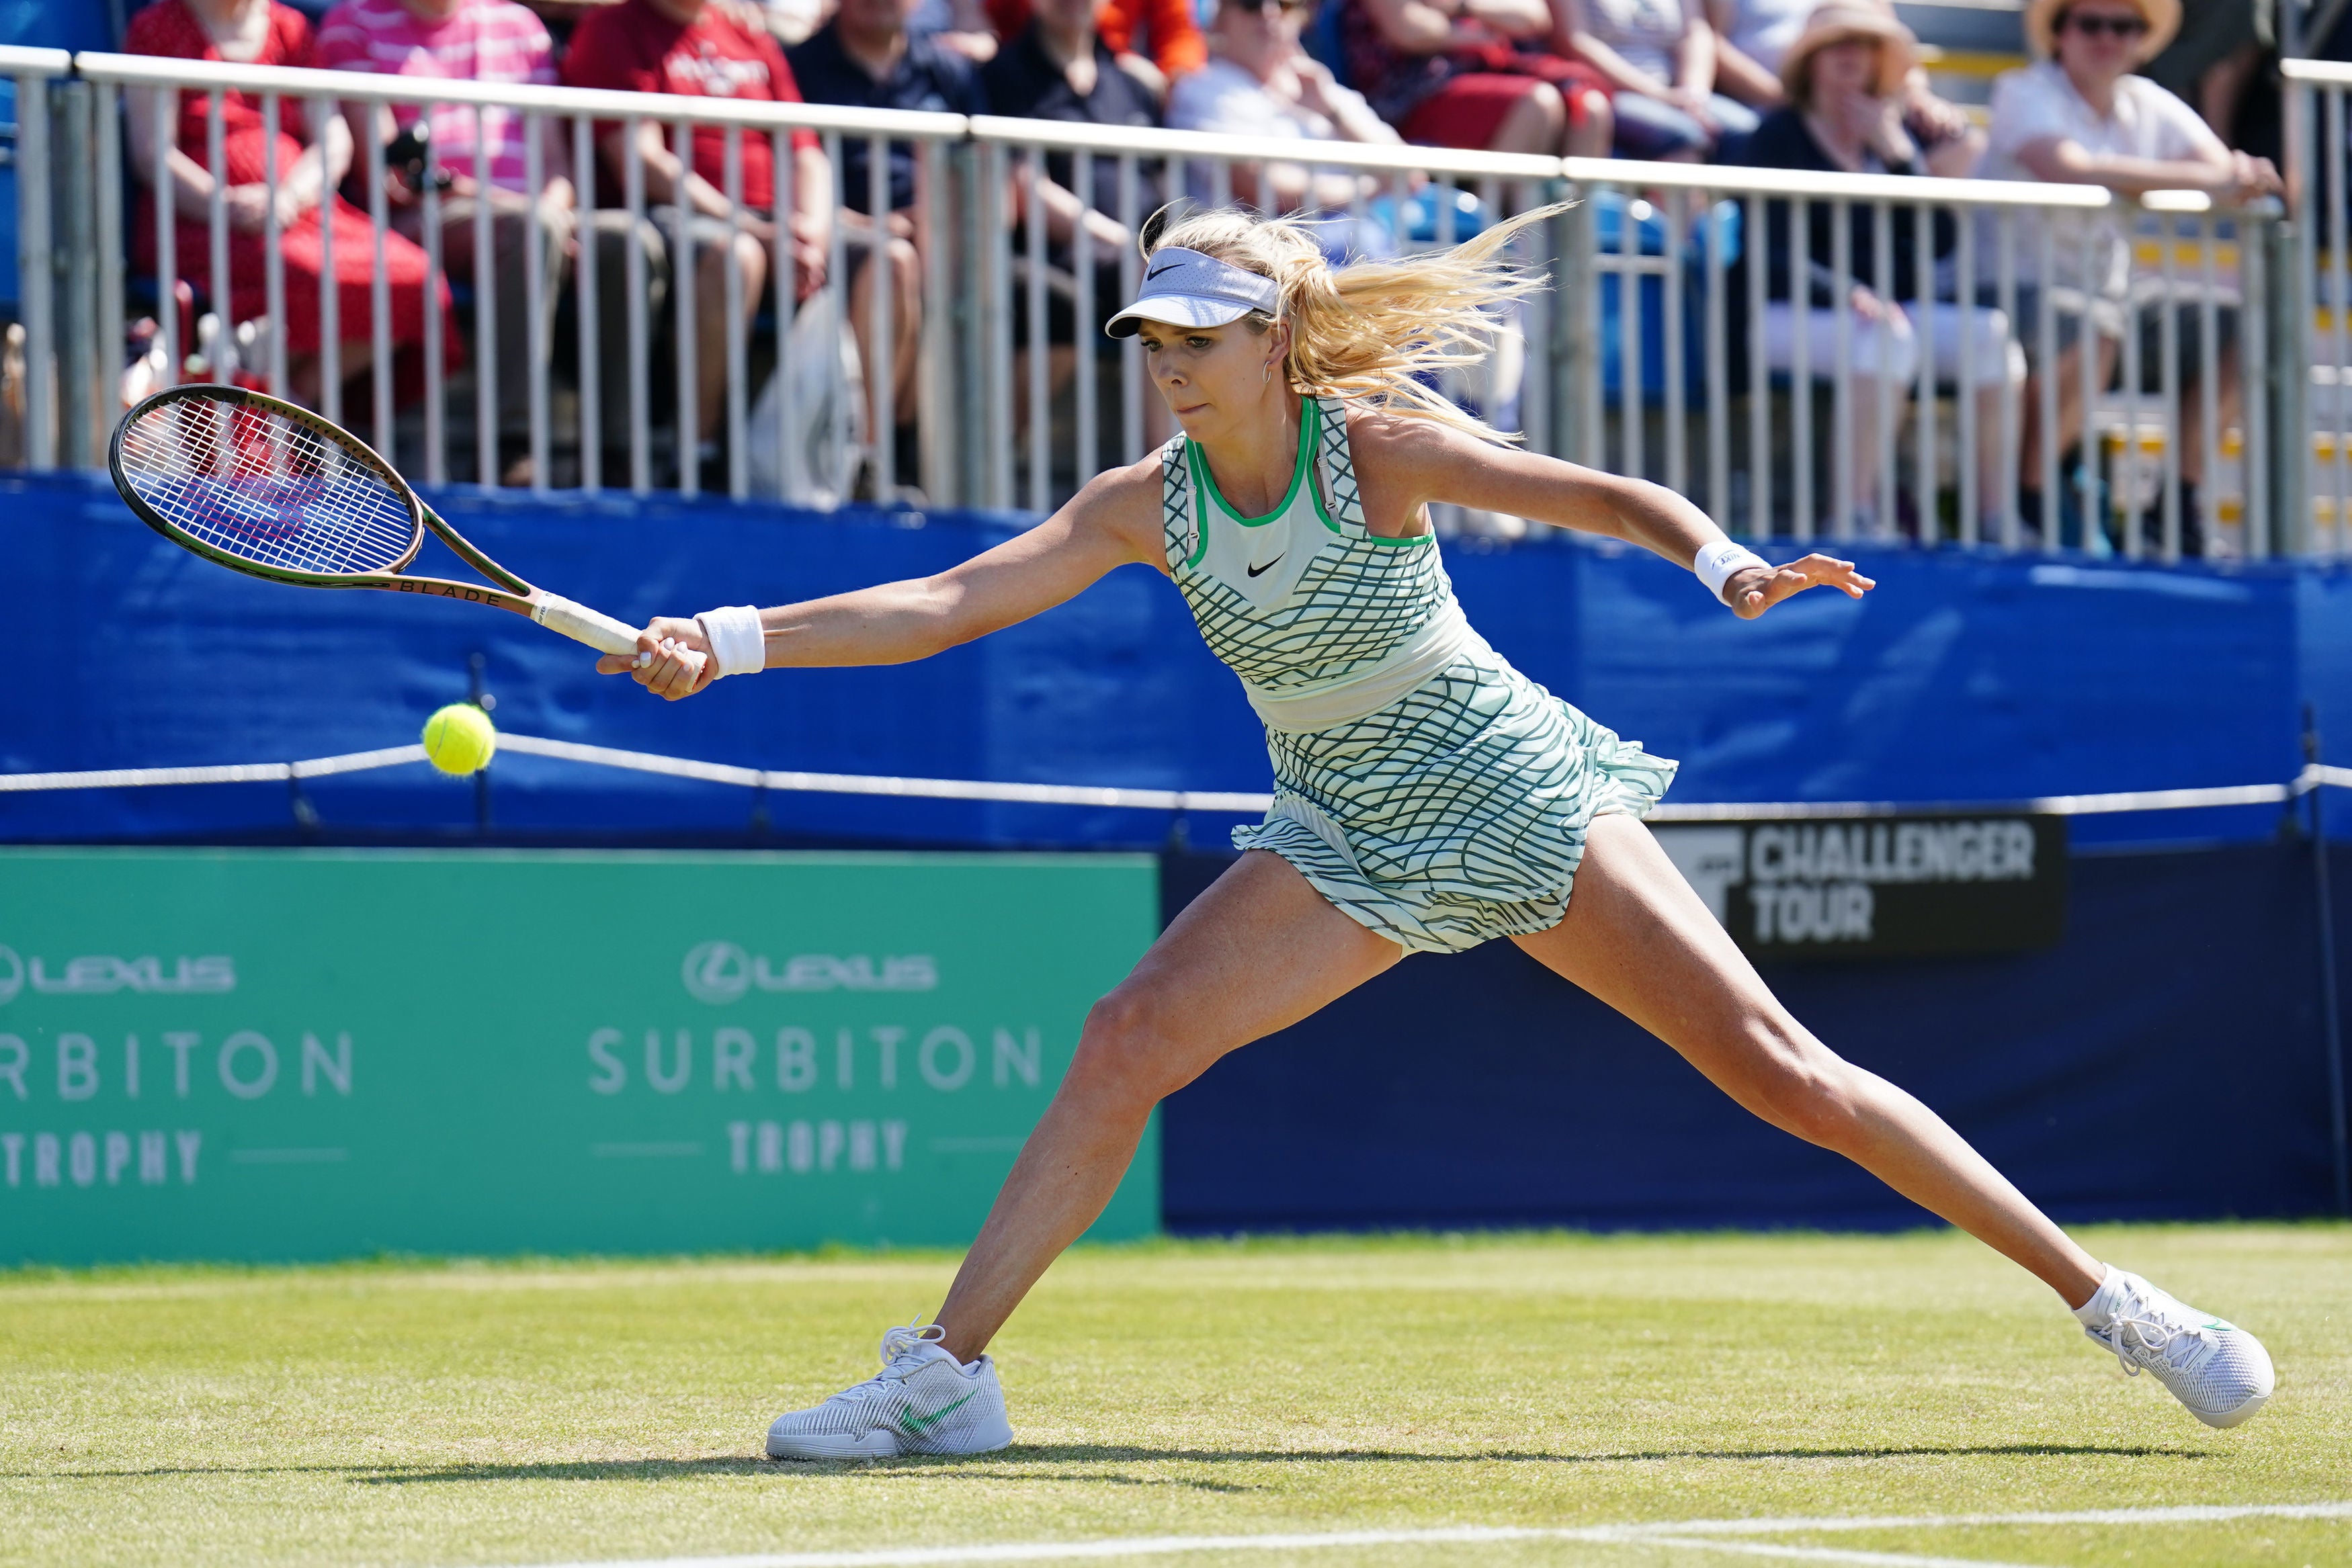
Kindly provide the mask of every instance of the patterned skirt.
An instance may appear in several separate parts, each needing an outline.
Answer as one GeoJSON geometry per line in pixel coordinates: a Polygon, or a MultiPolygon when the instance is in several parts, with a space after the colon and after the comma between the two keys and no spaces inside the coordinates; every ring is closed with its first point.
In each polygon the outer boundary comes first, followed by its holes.
{"type": "Polygon", "coordinates": [[[1357,721],[1310,733],[1267,732],[1276,801],[1264,821],[1234,831],[1235,848],[1270,850],[1292,864],[1339,910],[1410,951],[1459,952],[1493,938],[1549,930],[1565,915],[1591,819],[1611,811],[1644,817],[1666,789],[1678,764],[1646,754],[1524,676],[1479,640],[1453,664],[1401,701],[1357,721]]]}

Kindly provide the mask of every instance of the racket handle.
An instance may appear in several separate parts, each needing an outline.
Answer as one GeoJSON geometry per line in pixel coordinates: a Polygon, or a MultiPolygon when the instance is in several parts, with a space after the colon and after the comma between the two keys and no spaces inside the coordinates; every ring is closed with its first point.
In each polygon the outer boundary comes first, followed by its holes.
{"type": "Polygon", "coordinates": [[[587,607],[557,595],[542,594],[533,605],[531,619],[549,629],[605,653],[627,655],[637,652],[637,629],[587,607]]]}

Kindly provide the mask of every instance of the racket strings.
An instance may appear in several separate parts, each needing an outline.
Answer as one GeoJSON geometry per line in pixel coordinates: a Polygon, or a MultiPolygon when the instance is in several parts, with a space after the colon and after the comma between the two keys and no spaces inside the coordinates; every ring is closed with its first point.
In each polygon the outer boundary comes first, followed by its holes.
{"type": "Polygon", "coordinates": [[[172,525],[201,543],[261,567],[315,573],[349,574],[390,570],[410,555],[419,527],[404,496],[373,466],[328,435],[270,410],[196,396],[153,408],[123,433],[121,466],[142,499],[172,525]]]}

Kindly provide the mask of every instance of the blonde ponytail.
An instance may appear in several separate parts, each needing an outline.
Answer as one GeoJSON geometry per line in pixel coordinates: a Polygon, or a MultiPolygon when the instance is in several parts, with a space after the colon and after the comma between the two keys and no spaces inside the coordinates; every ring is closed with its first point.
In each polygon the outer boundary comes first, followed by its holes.
{"type": "MultiPolygon", "coordinates": [[[[1145,235],[1147,254],[1170,246],[1190,248],[1277,281],[1291,332],[1286,370],[1293,389],[1306,394],[1345,398],[1390,413],[1432,419],[1499,444],[1517,440],[1469,414],[1424,382],[1453,368],[1476,365],[1491,351],[1500,307],[1544,287],[1548,278],[1526,273],[1500,259],[1500,254],[1520,230],[1565,210],[1558,205],[1538,208],[1496,225],[1457,247],[1381,262],[1360,261],[1335,271],[1307,226],[1228,209],[1197,214],[1145,235]]],[[[1271,319],[1253,312],[1253,329],[1266,330],[1271,319]]]]}

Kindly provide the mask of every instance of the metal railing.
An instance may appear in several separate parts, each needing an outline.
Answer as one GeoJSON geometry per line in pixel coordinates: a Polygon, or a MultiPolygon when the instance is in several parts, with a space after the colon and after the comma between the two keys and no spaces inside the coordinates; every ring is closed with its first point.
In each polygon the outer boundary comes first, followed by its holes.
{"type": "MultiPolygon", "coordinates": [[[[563,243],[572,253],[575,388],[567,434],[576,442],[576,487],[593,495],[619,478],[633,494],[650,493],[659,466],[671,487],[691,497],[702,486],[695,435],[703,426],[696,256],[703,242],[688,202],[667,204],[667,224],[656,224],[648,201],[640,130],[659,126],[683,162],[698,128],[719,128],[726,136],[728,230],[759,233],[740,189],[744,140],[765,138],[774,171],[777,211],[793,210],[793,131],[814,131],[835,169],[846,136],[916,142],[935,187],[939,149],[965,131],[964,118],[450,81],[85,54],[77,62],[100,127],[115,125],[117,95],[152,94],[157,168],[172,148],[182,89],[206,91],[205,169],[213,183],[205,224],[211,248],[205,278],[216,306],[228,296],[229,250],[221,130],[225,89],[259,95],[268,123],[284,102],[303,104],[320,125],[355,106],[466,107],[519,112],[530,166],[523,201],[537,213],[551,180],[549,149],[568,155],[576,204],[558,221],[495,225],[491,204],[474,202],[473,251],[472,310],[473,480],[487,486],[500,484],[499,381],[502,372],[526,376],[531,489],[551,489],[557,424],[550,379],[556,307],[541,247],[563,243]],[[521,269],[531,336],[526,365],[501,367],[497,352],[496,226],[531,250],[521,269]],[[673,405],[666,455],[652,402],[655,319],[649,287],[656,244],[666,244],[673,405]],[[614,354],[625,360],[625,477],[604,474],[607,423],[603,369],[614,354]],[[617,126],[627,147],[619,205],[600,210],[598,126],[617,126]],[[621,219],[617,246],[602,244],[605,216],[621,219]],[[621,342],[600,340],[606,319],[622,323],[621,342]],[[613,250],[622,258],[620,277],[604,276],[613,250]]],[[[397,433],[383,141],[356,137],[371,239],[369,314],[364,339],[341,321],[341,288],[319,288],[318,403],[327,417],[341,419],[343,343],[369,344],[371,437],[383,448],[435,485],[452,478],[449,372],[439,287],[423,288],[421,419],[406,442],[397,433]]],[[[750,332],[724,334],[723,420],[729,494],[749,497],[750,332]]],[[[165,364],[185,365],[178,311],[168,307],[182,276],[173,236],[181,228],[168,180],[148,181],[157,237],[154,285],[165,364]]],[[[269,391],[285,396],[290,388],[280,218],[273,207],[263,228],[269,346],[263,372],[269,391]]],[[[416,193],[429,284],[445,279],[441,190],[428,178],[416,193]]],[[[782,299],[794,298],[798,265],[787,225],[775,225],[764,250],[782,299]]],[[[723,307],[730,322],[748,319],[745,257],[731,244],[723,248],[723,307]]],[[[100,257],[123,255],[121,216],[101,207],[95,230],[100,257]]],[[[877,290],[872,338],[887,363],[892,332],[887,290],[877,290]]],[[[491,185],[488,138],[477,132],[468,172],[481,187],[491,185]]],[[[784,377],[775,403],[780,448],[798,416],[784,377]]],[[[835,225],[829,271],[839,287],[846,235],[835,225]]],[[[321,272],[333,277],[332,224],[327,225],[321,272]]],[[[215,342],[233,343],[226,319],[215,342]]]]}
{"type": "Polygon", "coordinates": [[[2273,554],[2264,472],[2243,456],[2264,449],[2264,404],[2223,391],[2264,382],[2264,341],[2232,319],[2262,306],[2263,274],[2247,266],[2248,237],[2269,228],[2273,211],[2219,212],[2201,193],[2156,193],[2134,204],[2099,187],[1620,163],[1570,159],[1568,175],[1597,200],[1580,212],[1571,256],[1620,277],[1615,342],[1595,329],[1603,289],[1584,291],[1580,337],[1557,369],[1581,387],[1584,429],[1567,433],[1563,455],[1658,480],[1700,501],[1725,527],[1762,538],[1891,538],[2023,549],[2080,548],[2134,558],[2273,554]],[[1602,361],[1618,359],[1613,429],[1601,418],[1602,361]],[[2102,355],[2067,350],[2068,339],[2116,344],[2102,355]],[[1654,316],[1661,374],[1648,372],[1650,318],[1654,316]],[[1599,233],[1620,195],[1614,245],[1599,233]],[[1654,291],[1626,287],[1631,276],[1655,279],[1654,291]],[[1770,296],[1775,263],[1789,283],[1770,296]],[[1645,223],[1664,233],[1637,243],[1645,223]],[[1796,305],[1797,279],[1813,298],[1796,305]]]}
{"type": "MultiPolygon", "coordinates": [[[[1894,539],[2176,559],[2189,554],[2258,557],[2314,548],[2272,433],[2302,426],[2299,379],[2274,367],[2310,344],[2275,323],[2301,295],[2275,208],[2218,211],[2199,193],[2158,193],[2131,204],[2098,187],[1811,173],[1483,153],[443,81],[50,51],[0,50],[0,71],[18,78],[26,465],[93,466],[121,403],[124,299],[153,298],[161,374],[189,374],[183,279],[201,274],[212,319],[202,374],[242,373],[282,393],[296,389],[277,211],[266,214],[260,315],[234,321],[222,92],[305,107],[319,125],[386,106],[472,110],[477,150],[464,171],[490,183],[480,117],[499,110],[521,119],[530,208],[567,165],[579,197],[571,212],[495,230],[486,205],[473,215],[472,350],[462,370],[445,356],[443,228],[434,181],[418,191],[425,276],[415,387],[395,377],[384,139],[357,136],[352,183],[371,248],[363,328],[334,286],[320,288],[313,396],[330,418],[344,414],[343,343],[365,346],[364,434],[425,483],[776,497],[826,505],[845,497],[862,459],[865,493],[891,502],[910,484],[931,504],[1046,509],[1106,465],[1139,460],[1169,429],[1135,345],[1103,340],[1098,324],[1138,284],[1137,228],[1161,201],[1307,189],[1330,252],[1403,254],[1452,244],[1510,213],[1571,197],[1580,204],[1517,236],[1513,255],[1556,282],[1499,323],[1496,352],[1445,390],[1540,451],[1668,483],[1747,537],[1894,539]],[[742,148],[762,138],[776,172],[775,214],[793,211],[793,131],[817,135],[839,200],[844,150],[861,148],[868,169],[866,210],[833,225],[819,311],[801,307],[790,230],[765,227],[742,202],[742,148]],[[724,137],[726,233],[757,235],[764,292],[730,242],[714,281],[695,263],[702,230],[679,204],[651,204],[641,127],[686,163],[698,129],[724,137]],[[144,95],[152,167],[167,162],[183,89],[206,94],[202,214],[176,208],[170,180],[125,181],[123,107],[144,95]],[[521,363],[502,362],[494,265],[519,245],[530,330],[521,363]],[[911,293],[893,286],[888,162],[896,148],[914,168],[911,293]],[[124,192],[152,211],[152,277],[126,275],[124,192]],[[722,296],[721,368],[698,363],[713,284],[722,296]],[[899,472],[899,426],[911,424],[913,472],[899,472]],[[205,263],[191,268],[176,241],[197,233],[205,263]],[[896,367],[912,340],[911,385],[902,396],[896,367]],[[501,423],[501,382],[521,433],[501,423]]],[[[2335,408],[2337,513],[2352,448],[2352,401],[2335,408]]],[[[1454,512],[1440,526],[1510,533],[1523,524],[1454,512]]]]}
{"type": "MultiPolygon", "coordinates": [[[[1172,131],[1142,131],[982,116],[969,122],[977,167],[972,253],[984,260],[974,287],[982,301],[1010,301],[1013,308],[974,311],[984,333],[965,346],[969,392],[988,417],[976,434],[972,495],[984,505],[1043,510],[1105,466],[1135,462],[1172,432],[1147,382],[1139,344],[1103,339],[1099,325],[1138,288],[1141,258],[1131,237],[1160,202],[1195,193],[1212,207],[1232,202],[1237,172],[1300,161],[1301,143],[1172,131]],[[1066,192],[1076,210],[1065,225],[1075,235],[1104,220],[1126,243],[1055,242],[1041,186],[1066,192]],[[1071,326],[1057,346],[1053,319],[1057,296],[1071,326]]],[[[1507,200],[1519,209],[1561,194],[1559,159],[1421,148],[1312,143],[1315,168],[1352,183],[1348,203],[1319,214],[1335,251],[1369,238],[1407,252],[1456,244],[1507,200]],[[1458,181],[1479,193],[1477,212],[1443,196],[1458,181]]],[[[1519,259],[1540,267],[1549,259],[1538,243],[1520,245],[1519,259]]]]}
{"type": "Polygon", "coordinates": [[[2279,387],[2284,423],[2301,436],[2280,453],[2281,507],[2300,531],[2299,548],[2309,554],[2339,557],[2352,552],[2352,329],[2346,314],[2352,306],[2352,246],[2347,246],[2347,195],[2352,193],[2347,108],[2352,64],[2290,58],[2280,62],[2284,84],[2285,175],[2292,214],[2289,245],[2295,261],[2285,276],[2292,288],[2280,294],[2275,337],[2281,350],[2279,387]]]}
{"type": "MultiPolygon", "coordinates": [[[[24,466],[48,467],[57,462],[60,407],[98,406],[89,388],[78,388],[73,371],[59,364],[58,280],[51,265],[53,247],[50,193],[52,92],[71,71],[71,57],[63,50],[0,47],[0,72],[14,78],[16,90],[16,143],[12,161],[18,188],[17,313],[21,340],[9,343],[11,361],[20,346],[24,369],[18,384],[0,391],[0,409],[17,424],[15,441],[0,441],[0,454],[24,466]]],[[[80,293],[68,279],[63,293],[68,314],[79,305],[80,293]]],[[[67,450],[86,459],[79,444],[68,438],[67,450]]]]}

